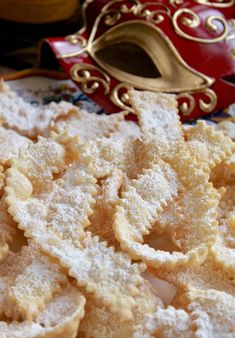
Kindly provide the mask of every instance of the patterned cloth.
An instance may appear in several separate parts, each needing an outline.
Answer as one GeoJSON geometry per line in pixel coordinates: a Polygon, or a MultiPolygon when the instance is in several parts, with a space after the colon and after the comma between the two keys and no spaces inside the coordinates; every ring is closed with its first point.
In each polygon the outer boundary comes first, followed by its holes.
{"type": "MultiPolygon", "coordinates": [[[[58,102],[62,100],[65,100],[70,102],[89,112],[94,112],[99,114],[105,112],[100,106],[95,103],[84,94],[81,92],[71,80],[59,80],[51,79],[46,77],[40,80],[36,75],[35,77],[29,77],[19,78],[10,82],[11,87],[18,92],[19,95],[23,97],[28,101],[34,104],[46,104],[52,101],[58,102]]],[[[208,121],[210,124],[210,121],[216,123],[226,119],[235,119],[235,103],[229,107],[225,109],[205,116],[203,119],[208,121]]],[[[10,73],[15,71],[15,70],[0,65],[0,79],[2,74],[10,73]]],[[[196,120],[193,120],[186,123],[194,124],[196,120]]]]}

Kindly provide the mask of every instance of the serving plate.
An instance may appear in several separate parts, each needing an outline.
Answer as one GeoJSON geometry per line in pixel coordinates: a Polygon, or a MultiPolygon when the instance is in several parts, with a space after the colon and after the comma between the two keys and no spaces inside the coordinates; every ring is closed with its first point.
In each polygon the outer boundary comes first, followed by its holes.
{"type": "MultiPolygon", "coordinates": [[[[104,110],[85,96],[76,86],[72,81],[67,79],[63,74],[55,72],[51,72],[40,70],[36,70],[34,69],[5,75],[3,78],[11,87],[14,90],[27,101],[35,105],[46,104],[52,101],[66,100],[92,113],[103,113],[104,110]]],[[[210,116],[210,121],[219,121],[223,119],[235,116],[235,105],[228,108],[227,110],[218,112],[210,116]]],[[[175,293],[175,289],[165,292],[167,286],[158,281],[158,291],[164,301],[165,304],[170,304],[171,300],[175,293]]],[[[164,237],[161,237],[157,243],[159,250],[162,244],[162,250],[167,249],[164,241],[164,237]]],[[[23,243],[24,244],[25,239],[22,235],[22,239],[18,241],[18,247],[13,249],[18,251],[23,243]]],[[[175,250],[173,247],[169,247],[169,251],[175,250]]],[[[193,124],[195,121],[192,121],[193,124]]]]}
{"type": "Polygon", "coordinates": [[[72,103],[89,112],[100,113],[104,113],[104,110],[98,105],[92,101],[80,91],[75,84],[62,73],[53,71],[36,69],[29,69],[21,71],[4,74],[0,74],[0,78],[4,79],[10,86],[16,92],[27,101],[33,104],[47,104],[53,101],[57,102],[64,100],[72,103]]]}
{"type": "MultiPolygon", "coordinates": [[[[105,110],[85,95],[76,85],[72,80],[68,79],[64,73],[40,69],[29,69],[27,70],[19,71],[0,75],[0,78],[4,79],[11,87],[15,91],[26,100],[34,104],[46,104],[52,101],[58,102],[62,100],[68,101],[83,109],[84,109],[91,113],[105,113],[105,110]]],[[[225,109],[208,115],[202,119],[214,122],[219,122],[228,118],[235,117],[235,104],[234,104],[225,109]]],[[[188,123],[195,123],[195,119],[187,122],[188,123]]]]}

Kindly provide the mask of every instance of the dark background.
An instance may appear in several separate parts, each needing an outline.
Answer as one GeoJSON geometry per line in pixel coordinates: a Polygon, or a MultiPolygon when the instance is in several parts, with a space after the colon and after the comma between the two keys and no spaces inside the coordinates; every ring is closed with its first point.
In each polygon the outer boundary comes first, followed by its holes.
{"type": "MultiPolygon", "coordinates": [[[[46,24],[25,24],[7,21],[0,19],[0,65],[12,68],[19,70],[35,66],[37,58],[39,41],[44,37],[59,36],[65,36],[75,32],[82,26],[81,7],[79,5],[76,11],[70,19],[64,21],[46,24]]],[[[82,4],[84,1],[80,1],[82,4]]]]}

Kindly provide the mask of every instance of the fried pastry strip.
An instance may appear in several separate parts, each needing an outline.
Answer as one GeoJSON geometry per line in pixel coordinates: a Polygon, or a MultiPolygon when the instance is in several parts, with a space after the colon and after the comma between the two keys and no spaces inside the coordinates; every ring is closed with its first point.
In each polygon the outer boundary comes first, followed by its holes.
{"type": "Polygon", "coordinates": [[[61,292],[54,296],[52,300],[48,303],[46,307],[39,316],[35,318],[34,322],[25,321],[19,322],[14,321],[10,322],[0,321],[0,326],[1,338],[10,338],[14,337],[21,338],[65,338],[74,338],[78,329],[79,324],[84,315],[85,300],[84,296],[80,293],[76,287],[72,286],[67,286],[62,289],[61,292]]]}
{"type": "Polygon", "coordinates": [[[198,121],[196,126],[188,129],[185,133],[186,138],[188,142],[189,146],[193,148],[198,161],[207,165],[211,169],[223,161],[229,158],[235,150],[235,144],[230,137],[226,136],[221,132],[215,130],[213,126],[209,126],[203,121],[198,121]]]}
{"type": "Polygon", "coordinates": [[[96,190],[96,182],[92,165],[92,159],[88,157],[81,162],[74,160],[66,166],[67,152],[70,152],[72,145],[68,143],[75,140],[55,135],[53,140],[40,139],[38,143],[32,146],[17,159],[8,173],[8,185],[6,189],[8,196],[9,211],[19,224],[19,228],[25,231],[26,237],[33,238],[43,250],[60,261],[60,264],[68,269],[71,276],[75,277],[79,286],[84,287],[87,292],[91,293],[105,305],[109,306],[111,310],[126,318],[132,317],[132,309],[135,304],[133,297],[138,291],[137,287],[142,280],[140,274],[145,266],[141,264],[132,264],[128,255],[121,252],[116,253],[112,247],[108,248],[106,242],[99,242],[97,238],[84,231],[89,224],[89,217],[92,213],[91,207],[95,202],[94,197],[96,190]],[[48,161],[49,165],[44,169],[48,161]],[[49,153],[51,159],[47,158],[49,153]]]}

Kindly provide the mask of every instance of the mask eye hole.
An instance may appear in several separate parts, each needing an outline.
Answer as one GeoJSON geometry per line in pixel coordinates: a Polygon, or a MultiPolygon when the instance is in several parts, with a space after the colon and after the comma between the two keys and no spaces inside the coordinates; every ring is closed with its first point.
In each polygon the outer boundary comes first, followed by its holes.
{"type": "Polygon", "coordinates": [[[141,48],[135,44],[127,42],[123,42],[105,47],[95,52],[97,58],[113,67],[130,74],[146,78],[157,78],[161,77],[161,75],[148,54],[141,48]]]}
{"type": "Polygon", "coordinates": [[[223,77],[223,80],[228,83],[234,85],[235,85],[235,74],[231,74],[233,75],[230,75],[223,77]]]}

